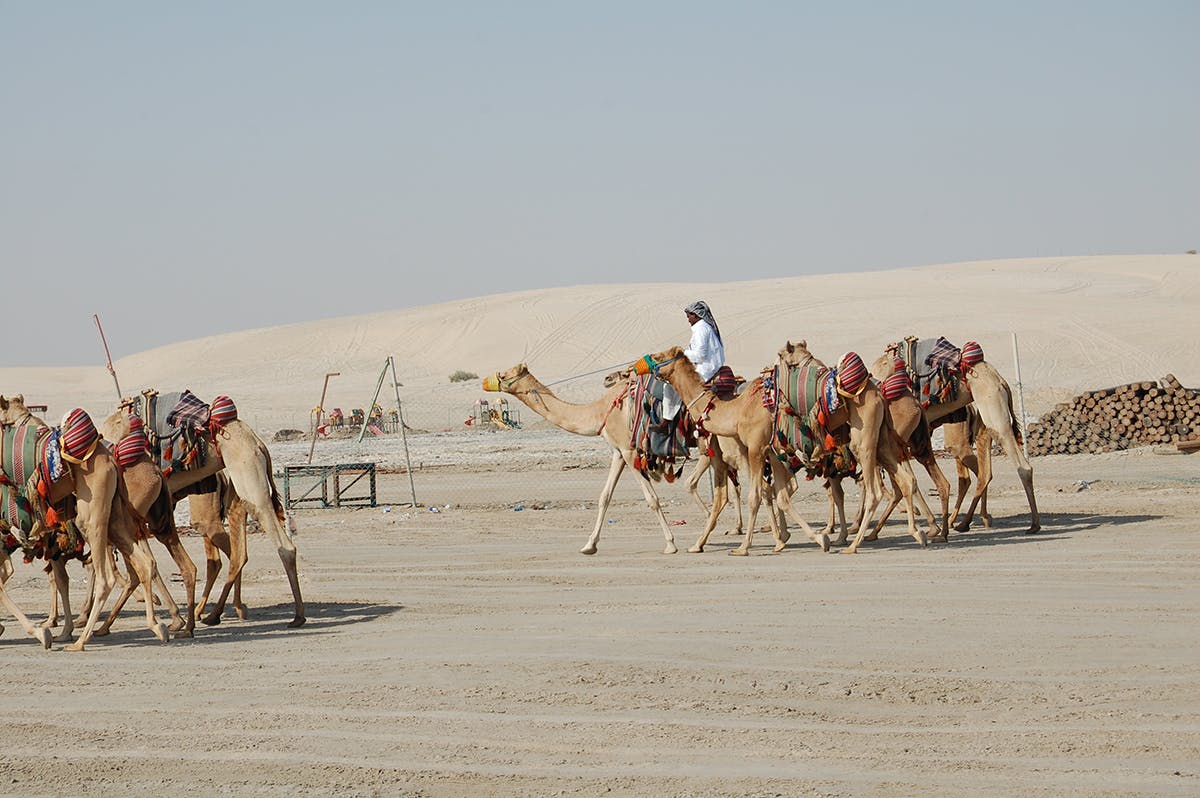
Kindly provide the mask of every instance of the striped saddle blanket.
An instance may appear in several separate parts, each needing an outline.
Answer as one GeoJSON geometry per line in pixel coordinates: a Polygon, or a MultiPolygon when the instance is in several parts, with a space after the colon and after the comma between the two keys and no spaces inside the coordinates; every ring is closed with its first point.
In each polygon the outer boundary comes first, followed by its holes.
{"type": "Polygon", "coordinates": [[[855,473],[857,464],[849,448],[848,429],[829,430],[827,422],[840,404],[836,381],[836,371],[811,364],[797,367],[778,366],[764,375],[764,405],[774,411],[774,447],[777,454],[794,472],[804,467],[809,478],[850,476],[855,473]]]}
{"type": "Polygon", "coordinates": [[[666,384],[650,375],[639,375],[629,381],[629,395],[632,402],[632,412],[630,420],[632,440],[635,452],[635,467],[645,475],[655,477],[662,473],[670,482],[678,477],[689,454],[688,437],[691,427],[689,413],[680,411],[674,419],[663,419],[662,414],[664,389],[666,384]]]}

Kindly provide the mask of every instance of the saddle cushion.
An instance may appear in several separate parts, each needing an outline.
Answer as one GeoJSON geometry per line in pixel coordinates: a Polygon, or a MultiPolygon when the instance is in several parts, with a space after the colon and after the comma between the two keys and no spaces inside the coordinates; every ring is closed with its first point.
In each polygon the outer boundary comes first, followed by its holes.
{"type": "Polygon", "coordinates": [[[719,398],[723,400],[731,399],[735,395],[737,386],[737,380],[732,369],[728,366],[721,366],[709,382],[708,386],[714,393],[719,398]]]}
{"type": "Polygon", "coordinates": [[[847,352],[839,362],[837,370],[837,384],[840,391],[847,395],[856,395],[862,391],[868,380],[869,374],[860,356],[853,352],[847,352]]]}
{"type": "Polygon", "coordinates": [[[149,456],[151,451],[149,440],[140,425],[136,431],[132,431],[119,442],[114,449],[114,454],[117,460],[119,468],[123,469],[127,468],[137,461],[142,455],[149,456]]]}
{"type": "Polygon", "coordinates": [[[224,394],[215,398],[210,407],[210,424],[218,429],[230,423],[238,418],[237,409],[232,399],[224,394]]]}
{"type": "Polygon", "coordinates": [[[881,385],[881,390],[884,400],[889,403],[901,397],[910,393],[912,389],[912,384],[908,374],[903,369],[888,377],[881,385]]]}
{"type": "Polygon", "coordinates": [[[94,451],[100,439],[99,434],[90,416],[83,409],[75,408],[66,415],[61,426],[62,431],[61,444],[64,457],[73,462],[81,462],[89,458],[94,451]]]}
{"type": "Polygon", "coordinates": [[[968,341],[963,347],[961,354],[961,363],[960,368],[964,372],[984,359],[984,354],[981,346],[976,342],[972,341],[968,341]]]}

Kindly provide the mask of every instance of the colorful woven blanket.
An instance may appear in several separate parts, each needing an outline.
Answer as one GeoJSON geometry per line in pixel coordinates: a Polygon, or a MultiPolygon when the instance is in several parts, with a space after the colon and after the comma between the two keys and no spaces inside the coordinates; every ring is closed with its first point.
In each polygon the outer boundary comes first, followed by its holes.
{"type": "Polygon", "coordinates": [[[631,400],[631,437],[635,452],[634,465],[645,475],[655,479],[662,474],[669,482],[678,477],[689,454],[687,439],[689,428],[689,414],[681,409],[675,419],[662,419],[662,412],[664,383],[651,375],[637,375],[629,384],[629,396],[631,400]]]}
{"type": "Polygon", "coordinates": [[[778,457],[794,471],[805,468],[808,479],[850,476],[855,474],[857,465],[845,436],[836,436],[827,423],[840,403],[836,379],[836,370],[810,364],[797,367],[778,367],[764,374],[764,405],[774,411],[774,448],[778,457]]]}

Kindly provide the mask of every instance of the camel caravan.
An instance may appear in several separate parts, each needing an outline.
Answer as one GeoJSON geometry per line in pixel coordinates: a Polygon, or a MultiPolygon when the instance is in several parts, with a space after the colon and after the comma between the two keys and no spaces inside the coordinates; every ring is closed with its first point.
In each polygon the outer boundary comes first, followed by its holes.
{"type": "Polygon", "coordinates": [[[805,342],[787,342],[757,379],[730,381],[728,373],[704,381],[682,346],[646,355],[605,379],[607,390],[593,402],[578,405],[560,399],[521,364],[482,379],[483,391],[508,393],[558,427],[576,434],[604,437],[613,448],[609,471],[599,498],[595,525],[580,553],[594,554],[618,479],[626,468],[632,471],[664,535],[666,555],[678,551],[654,483],[675,481],[693,453],[697,460],[686,486],[707,514],[705,528],[688,552],[703,552],[734,487],[742,542],[728,553],[743,556],[750,552],[759,510],[764,502],[776,553],[789,542],[788,519],[824,551],[857,552],[863,543],[875,540],[898,502],[905,502],[909,535],[920,545],[949,540],[949,529],[966,532],[977,512],[985,527],[992,524],[986,509],[994,440],[1015,464],[1030,507],[1031,521],[1025,534],[1036,534],[1041,528],[1033,486],[1033,471],[1022,449],[1011,386],[984,358],[981,346],[972,341],[959,348],[943,338],[924,340],[911,337],[887,345],[869,369],[857,353],[847,352],[832,369],[813,357],[805,342]],[[815,530],[792,507],[800,476],[822,482],[830,509],[823,529],[815,530]],[[949,482],[935,460],[931,434],[941,427],[945,448],[955,461],[958,491],[951,511],[949,482]],[[847,478],[860,483],[862,500],[853,524],[847,526],[842,482],[847,478]],[[911,463],[917,461],[937,489],[941,512],[935,515],[921,493],[911,463]],[[682,400],[680,414],[666,418],[657,383],[670,385],[682,400]],[[697,482],[709,468],[713,475],[713,502],[708,506],[697,492],[697,482]],[[749,491],[748,523],[742,524],[739,484],[749,491]],[[976,487],[966,513],[960,510],[973,480],[976,487]]]}
{"type": "Polygon", "coordinates": [[[83,409],[72,409],[56,428],[30,413],[21,395],[0,398],[1,459],[0,493],[0,600],[30,636],[49,649],[53,642],[68,642],[67,650],[82,651],[93,636],[105,636],[127,600],[140,590],[148,628],[157,640],[193,636],[196,618],[209,625],[219,624],[229,596],[240,619],[248,616],[240,594],[242,572],[247,561],[246,524],[250,513],[275,542],[291,588],[295,614],[289,626],[298,627],[306,621],[296,565],[297,552],[273,475],[269,450],[256,433],[239,418],[233,400],[222,396],[207,405],[188,391],[163,396],[152,390],[126,400],[98,427],[83,409]],[[26,562],[42,560],[51,584],[51,609],[46,621],[36,627],[3,589],[19,550],[26,562]],[[207,577],[200,600],[195,597],[197,568],[182,545],[174,520],[175,503],[187,497],[193,525],[204,535],[207,577]],[[148,543],[152,537],[164,546],[180,571],[188,604],[181,611],[161,577],[148,543]],[[72,615],[66,565],[72,558],[86,562],[91,586],[78,619],[72,615]],[[203,614],[225,555],[229,563],[224,585],[209,614],[203,614]],[[166,604],[171,624],[160,623],[155,611],[156,595],[166,604]],[[103,622],[100,617],[113,590],[124,581],[119,597],[103,622]],[[117,569],[114,550],[120,553],[129,573],[124,579],[117,569]],[[72,643],[76,625],[84,628],[72,643]]]}

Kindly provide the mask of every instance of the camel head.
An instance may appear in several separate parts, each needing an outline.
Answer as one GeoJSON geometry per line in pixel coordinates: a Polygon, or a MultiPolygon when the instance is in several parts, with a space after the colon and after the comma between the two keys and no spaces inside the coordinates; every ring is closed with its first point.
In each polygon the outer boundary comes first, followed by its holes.
{"type": "Polygon", "coordinates": [[[611,388],[619,384],[627,383],[635,374],[635,367],[632,366],[612,372],[604,377],[604,388],[611,388]]]}
{"type": "Polygon", "coordinates": [[[482,381],[482,389],[487,392],[511,392],[520,383],[531,376],[526,363],[521,363],[509,369],[487,376],[482,381]]]}
{"type": "Polygon", "coordinates": [[[665,381],[678,365],[686,364],[694,370],[681,347],[675,346],[660,353],[645,355],[634,362],[633,369],[636,374],[643,375],[653,373],[656,377],[665,381]]]}
{"type": "Polygon", "coordinates": [[[100,426],[100,431],[105,440],[117,442],[124,439],[130,433],[130,422],[131,418],[130,411],[126,405],[122,404],[122,406],[105,419],[100,426]]]}
{"type": "Polygon", "coordinates": [[[895,372],[895,362],[899,356],[899,344],[896,342],[891,342],[886,346],[883,354],[873,362],[869,369],[871,376],[876,379],[882,381],[886,379],[895,372]]]}
{"type": "Polygon", "coordinates": [[[793,367],[804,365],[811,362],[823,366],[808,350],[806,340],[802,339],[795,343],[788,340],[778,353],[779,360],[782,364],[793,367]]]}
{"type": "Polygon", "coordinates": [[[19,394],[10,397],[0,396],[0,424],[9,425],[19,424],[31,414],[24,402],[23,394],[19,394]]]}

